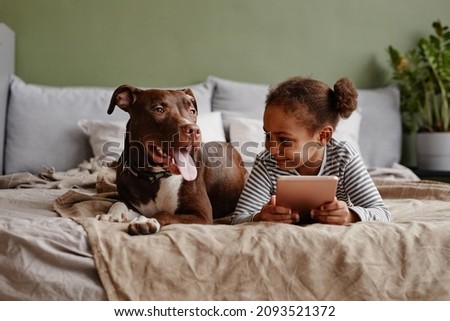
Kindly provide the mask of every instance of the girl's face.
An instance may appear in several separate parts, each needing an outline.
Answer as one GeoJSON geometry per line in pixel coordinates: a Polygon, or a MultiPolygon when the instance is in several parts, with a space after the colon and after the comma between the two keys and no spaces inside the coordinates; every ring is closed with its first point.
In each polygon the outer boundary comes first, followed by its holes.
{"type": "Polygon", "coordinates": [[[328,126],[314,133],[312,133],[298,123],[292,115],[286,114],[280,106],[275,105],[271,105],[266,108],[264,115],[264,128],[266,135],[265,142],[265,146],[277,163],[279,168],[283,170],[290,170],[295,169],[301,174],[308,175],[314,175],[319,172],[323,157],[324,151],[323,147],[332,135],[332,127],[328,126]],[[326,134],[331,128],[331,133],[326,134]]]}

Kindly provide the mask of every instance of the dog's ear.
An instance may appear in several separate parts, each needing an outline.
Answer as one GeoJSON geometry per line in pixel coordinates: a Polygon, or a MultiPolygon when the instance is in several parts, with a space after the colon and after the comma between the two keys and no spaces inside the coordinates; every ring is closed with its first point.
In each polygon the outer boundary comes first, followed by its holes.
{"type": "Polygon", "coordinates": [[[183,91],[188,97],[191,101],[195,108],[197,109],[197,103],[194,95],[191,89],[189,88],[184,89],[180,90],[183,91]]]}
{"type": "Polygon", "coordinates": [[[143,90],[130,85],[122,85],[115,90],[112,96],[107,113],[110,114],[113,112],[116,105],[125,111],[129,113],[129,108],[136,99],[137,95],[143,90]]]}

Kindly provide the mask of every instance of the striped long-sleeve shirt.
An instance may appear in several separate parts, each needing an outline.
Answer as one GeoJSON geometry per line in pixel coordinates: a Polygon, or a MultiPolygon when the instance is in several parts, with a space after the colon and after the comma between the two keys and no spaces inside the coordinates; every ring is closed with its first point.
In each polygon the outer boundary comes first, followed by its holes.
{"type": "MultiPolygon", "coordinates": [[[[391,216],[381,197],[360,156],[350,145],[332,138],[326,146],[324,158],[318,175],[328,176],[333,175],[339,178],[336,196],[338,200],[346,202],[347,206],[359,216],[362,221],[374,220],[379,221],[390,221],[391,216]]],[[[280,169],[272,158],[267,150],[258,154],[245,187],[241,195],[234,214],[235,216],[231,224],[236,224],[251,221],[254,214],[261,210],[262,206],[268,202],[271,195],[275,195],[276,191],[276,181],[278,176],[287,175],[285,176],[300,175],[296,170],[285,171],[280,169]]]]}

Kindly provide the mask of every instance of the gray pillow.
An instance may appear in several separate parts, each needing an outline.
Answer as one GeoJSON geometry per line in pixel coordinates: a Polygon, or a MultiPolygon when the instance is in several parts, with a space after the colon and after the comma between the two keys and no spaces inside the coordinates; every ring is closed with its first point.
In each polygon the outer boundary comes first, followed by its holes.
{"type": "MultiPolygon", "coordinates": [[[[358,141],[364,162],[367,167],[390,167],[401,160],[401,140],[402,134],[399,107],[400,96],[397,88],[392,86],[372,89],[358,89],[358,108],[362,115],[358,141]]],[[[213,76],[209,76],[207,81],[214,86],[212,101],[212,109],[223,113],[226,138],[230,139],[229,128],[230,121],[237,117],[256,119],[262,119],[265,105],[265,100],[269,85],[247,83],[228,80],[213,76]]]]}
{"type": "MultiPolygon", "coordinates": [[[[78,125],[79,119],[117,120],[127,120],[129,115],[118,108],[111,116],[106,113],[114,88],[84,87],[56,87],[31,84],[27,84],[18,77],[12,76],[10,86],[10,99],[8,107],[6,135],[5,160],[5,173],[26,172],[36,173],[42,170],[44,166],[53,167],[58,171],[70,169],[93,156],[92,150],[87,137],[78,125]]],[[[187,86],[193,89],[201,111],[211,111],[211,90],[208,84],[203,83],[187,86]]]]}
{"type": "Polygon", "coordinates": [[[228,141],[230,139],[229,130],[229,125],[232,118],[241,117],[256,119],[262,119],[265,105],[265,101],[269,86],[266,84],[255,84],[228,80],[213,76],[209,76],[207,80],[213,87],[212,106],[212,110],[222,112],[225,133],[228,141]]]}
{"type": "Polygon", "coordinates": [[[362,89],[358,90],[358,106],[362,114],[359,142],[362,156],[367,167],[391,167],[396,163],[400,163],[401,153],[401,148],[402,130],[400,110],[400,94],[397,88],[393,86],[373,89],[362,89]]]}

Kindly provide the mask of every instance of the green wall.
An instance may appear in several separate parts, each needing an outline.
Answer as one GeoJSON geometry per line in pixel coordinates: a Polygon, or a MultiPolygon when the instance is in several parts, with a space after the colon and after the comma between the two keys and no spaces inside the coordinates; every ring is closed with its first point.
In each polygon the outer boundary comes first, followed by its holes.
{"type": "Polygon", "coordinates": [[[179,86],[202,81],[210,74],[236,80],[263,83],[274,83],[295,74],[311,76],[325,81],[331,85],[340,77],[345,75],[351,77],[360,88],[370,88],[387,84],[390,78],[386,49],[391,43],[403,51],[413,45],[419,38],[432,32],[431,23],[439,18],[444,24],[450,24],[450,0],[205,0],[0,0],[0,19],[16,32],[16,73],[27,82],[54,85],[86,85],[115,86],[125,83],[147,86],[179,86]]]}

